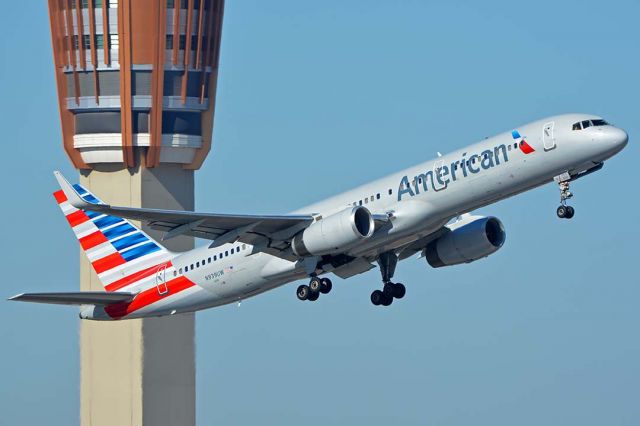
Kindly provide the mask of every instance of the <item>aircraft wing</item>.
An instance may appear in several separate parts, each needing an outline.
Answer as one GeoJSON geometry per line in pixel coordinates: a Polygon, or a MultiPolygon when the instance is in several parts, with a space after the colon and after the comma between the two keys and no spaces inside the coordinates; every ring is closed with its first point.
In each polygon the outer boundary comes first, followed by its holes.
{"type": "Polygon", "coordinates": [[[58,292],[36,293],[23,293],[9,298],[10,301],[18,301],[42,303],[54,304],[77,305],[91,304],[94,305],[107,305],[120,302],[127,302],[134,299],[135,293],[118,292],[86,291],[88,292],[58,292]]]}
{"type": "Polygon", "coordinates": [[[60,172],[56,171],[54,174],[70,204],[79,209],[97,212],[129,219],[144,221],[150,228],[166,232],[163,239],[167,239],[180,235],[184,235],[213,240],[212,247],[239,241],[257,246],[263,251],[282,257],[289,258],[284,252],[289,246],[291,238],[314,221],[313,215],[242,215],[207,213],[202,213],[189,211],[136,208],[112,206],[104,203],[97,203],[80,194],[76,190],[64,177],[60,172]]]}

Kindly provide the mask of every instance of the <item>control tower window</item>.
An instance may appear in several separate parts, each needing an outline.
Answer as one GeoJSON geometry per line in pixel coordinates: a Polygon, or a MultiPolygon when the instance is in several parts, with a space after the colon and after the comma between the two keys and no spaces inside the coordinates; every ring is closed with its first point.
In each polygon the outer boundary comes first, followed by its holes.
{"type": "MultiPolygon", "coordinates": [[[[166,71],[164,75],[163,90],[163,96],[181,96],[182,90],[182,84],[184,72],[182,71],[166,71]]],[[[187,97],[200,97],[202,88],[201,85],[201,72],[190,72],[187,81],[187,88],[186,93],[187,97]]],[[[205,82],[204,92],[206,95],[208,88],[205,82]]]]}
{"type": "Polygon", "coordinates": [[[149,133],[149,112],[133,111],[132,114],[132,129],[133,133],[149,133]]]}
{"type": "Polygon", "coordinates": [[[197,135],[201,135],[201,113],[164,111],[162,118],[162,134],[178,134],[197,135]]]}
{"type": "Polygon", "coordinates": [[[131,78],[132,85],[131,89],[133,95],[151,95],[151,85],[152,75],[151,71],[141,70],[132,70],[132,80],[131,78]]]}
{"type": "Polygon", "coordinates": [[[75,133],[78,134],[113,133],[121,133],[121,119],[120,112],[111,112],[105,111],[103,112],[91,112],[76,114],[75,117],[75,133]]]}

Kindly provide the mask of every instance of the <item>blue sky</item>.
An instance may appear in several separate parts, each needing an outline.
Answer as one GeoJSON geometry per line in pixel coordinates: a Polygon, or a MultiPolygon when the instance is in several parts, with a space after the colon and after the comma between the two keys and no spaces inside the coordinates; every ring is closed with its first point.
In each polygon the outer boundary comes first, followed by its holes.
{"type": "MultiPolygon", "coordinates": [[[[630,145],[599,172],[574,184],[576,216],[571,222],[555,218],[559,191],[551,184],[481,210],[502,219],[509,233],[504,248],[489,258],[470,265],[434,270],[417,258],[400,263],[395,278],[407,284],[407,296],[387,309],[372,307],[368,294],[380,285],[378,269],[346,281],[335,279],[333,293],[314,304],[297,301],[294,283],[237,305],[197,314],[197,416],[199,424],[318,424],[335,423],[467,425],[639,424],[640,416],[639,282],[636,269],[640,211],[634,165],[637,154],[640,57],[637,1],[438,2],[326,1],[322,2],[235,0],[226,5],[213,151],[197,176],[197,209],[218,212],[283,213],[470,143],[542,117],[565,112],[595,112],[630,132],[630,145]]],[[[44,2],[8,2],[0,16],[3,31],[0,79],[4,101],[0,104],[4,146],[2,230],[3,298],[25,290],[72,291],[78,288],[78,246],[50,194],[55,188],[52,169],[77,176],[62,151],[47,14],[44,2]]],[[[78,320],[74,308],[0,302],[0,414],[0,424],[75,424],[79,413],[78,320]]]]}

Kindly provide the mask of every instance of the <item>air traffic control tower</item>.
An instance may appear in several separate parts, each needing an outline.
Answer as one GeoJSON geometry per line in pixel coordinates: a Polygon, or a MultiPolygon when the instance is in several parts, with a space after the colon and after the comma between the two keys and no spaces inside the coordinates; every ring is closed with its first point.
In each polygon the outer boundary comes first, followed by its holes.
{"type": "MultiPolygon", "coordinates": [[[[80,171],[80,181],[108,203],[126,206],[194,210],[194,173],[203,163],[211,146],[224,0],[48,0],[54,59],[64,149],[75,167],[80,171]]],[[[81,425],[195,425],[195,380],[194,315],[180,315],[175,317],[101,323],[82,320],[80,327],[81,377],[80,389],[81,425]]],[[[103,289],[85,256],[81,253],[80,288],[87,291],[103,289]]],[[[185,236],[166,241],[168,248],[178,251],[193,248],[193,240],[185,236]]]]}

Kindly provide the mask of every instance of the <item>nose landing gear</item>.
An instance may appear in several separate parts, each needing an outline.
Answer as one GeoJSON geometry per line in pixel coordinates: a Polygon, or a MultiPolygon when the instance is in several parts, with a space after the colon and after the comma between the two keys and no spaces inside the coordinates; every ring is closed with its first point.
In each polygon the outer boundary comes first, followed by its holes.
{"type": "Polygon", "coordinates": [[[557,209],[556,213],[559,218],[570,219],[574,216],[576,210],[572,207],[567,205],[567,200],[573,197],[573,195],[570,191],[570,184],[571,176],[566,172],[561,175],[555,177],[554,179],[558,184],[560,191],[560,205],[557,209]]]}

